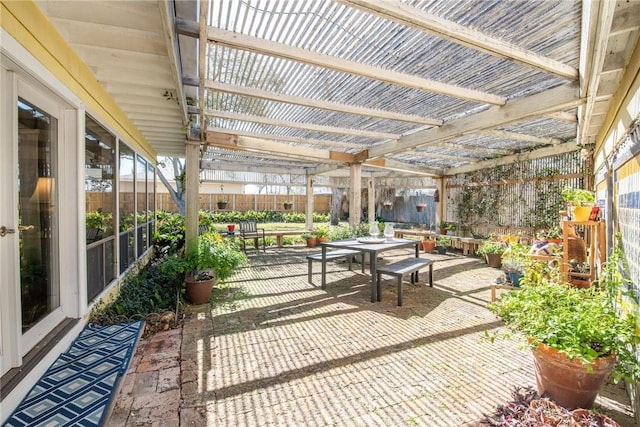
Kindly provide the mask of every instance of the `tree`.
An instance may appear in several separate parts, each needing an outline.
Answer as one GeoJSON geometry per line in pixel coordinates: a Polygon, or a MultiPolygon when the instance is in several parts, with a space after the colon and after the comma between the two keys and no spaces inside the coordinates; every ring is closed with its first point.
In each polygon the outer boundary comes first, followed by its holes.
{"type": "Polygon", "coordinates": [[[157,169],[159,179],[167,189],[172,199],[177,204],[180,215],[185,215],[186,211],[185,177],[186,173],[184,159],[173,157],[165,157],[159,162],[159,166],[157,169]],[[176,188],[173,187],[163,172],[161,168],[168,168],[167,163],[172,164],[173,174],[173,180],[174,178],[176,188]]]}

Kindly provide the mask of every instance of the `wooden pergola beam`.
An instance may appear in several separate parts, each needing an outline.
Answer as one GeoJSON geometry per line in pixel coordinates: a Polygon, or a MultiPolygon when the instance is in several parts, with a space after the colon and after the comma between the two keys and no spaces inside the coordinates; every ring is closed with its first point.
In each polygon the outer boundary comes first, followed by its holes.
{"type": "Polygon", "coordinates": [[[377,145],[369,149],[370,157],[380,157],[389,154],[405,151],[411,148],[418,147],[467,135],[521,121],[534,117],[557,111],[562,111],[578,106],[583,102],[578,95],[578,88],[574,85],[565,85],[526,97],[516,99],[501,107],[494,107],[470,117],[465,117],[448,122],[438,128],[430,129],[401,137],[397,142],[377,145]]]}
{"type": "Polygon", "coordinates": [[[388,133],[368,131],[359,129],[341,128],[332,126],[320,125],[309,123],[295,122],[268,118],[268,117],[217,110],[206,110],[204,115],[215,118],[222,118],[231,120],[235,120],[286,127],[297,129],[310,130],[321,132],[354,136],[384,140],[394,140],[399,139],[400,135],[388,133]]]}
{"type": "Polygon", "coordinates": [[[287,59],[337,71],[365,77],[402,86],[486,104],[502,105],[507,101],[504,97],[476,90],[439,82],[412,75],[368,65],[296,47],[259,38],[220,29],[210,26],[206,35],[209,42],[218,43],[229,47],[287,59]]]}
{"type": "Polygon", "coordinates": [[[276,153],[285,158],[300,159],[308,161],[315,160],[319,162],[332,163],[350,163],[355,162],[355,156],[351,154],[291,145],[263,139],[215,132],[206,132],[206,144],[229,149],[234,149],[262,153],[276,153]]]}
{"type": "Polygon", "coordinates": [[[443,122],[441,120],[377,109],[328,101],[317,100],[298,96],[288,95],[280,93],[236,85],[217,82],[208,79],[205,83],[205,87],[212,90],[222,92],[267,100],[280,102],[344,113],[359,115],[387,120],[393,120],[433,126],[440,126],[443,122]]]}
{"type": "Polygon", "coordinates": [[[519,63],[545,73],[550,73],[569,80],[578,80],[578,69],[544,56],[473,29],[420,10],[396,0],[338,0],[339,2],[365,11],[369,13],[434,35],[447,40],[487,54],[519,63]]]}

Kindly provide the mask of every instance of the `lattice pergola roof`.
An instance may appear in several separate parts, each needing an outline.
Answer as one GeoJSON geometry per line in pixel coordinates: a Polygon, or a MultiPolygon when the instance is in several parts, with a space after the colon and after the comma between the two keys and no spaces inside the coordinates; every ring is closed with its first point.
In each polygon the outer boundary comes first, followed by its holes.
{"type": "Polygon", "coordinates": [[[362,163],[366,174],[433,176],[456,174],[530,156],[535,157],[576,150],[594,143],[626,64],[632,61],[640,26],[640,2],[613,1],[447,0],[278,0],[79,2],[38,0],[43,9],[161,155],[181,155],[187,135],[173,131],[188,123],[203,124],[203,133],[192,129],[188,136],[203,143],[202,168],[310,174],[332,173],[353,163],[362,163]],[[154,121],[152,105],[162,89],[177,101],[177,107],[155,101],[162,114],[154,121]],[[172,73],[160,73],[160,67],[176,66],[172,73]],[[166,39],[164,54],[158,41],[159,34],[166,39]],[[130,60],[134,51],[141,52],[135,65],[130,60]],[[113,56],[108,62],[99,51],[113,56]],[[196,104],[185,108],[188,98],[196,104]]]}

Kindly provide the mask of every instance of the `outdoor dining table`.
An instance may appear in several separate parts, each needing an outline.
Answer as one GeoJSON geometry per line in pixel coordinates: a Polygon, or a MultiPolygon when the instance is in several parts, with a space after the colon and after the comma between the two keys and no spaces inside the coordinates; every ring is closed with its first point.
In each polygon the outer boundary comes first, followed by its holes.
{"type": "Polygon", "coordinates": [[[377,257],[381,252],[397,249],[415,247],[415,258],[419,257],[419,247],[420,241],[411,239],[393,238],[389,239],[385,239],[379,243],[375,240],[368,241],[362,238],[355,238],[353,239],[341,240],[335,241],[321,242],[322,250],[322,275],[321,288],[326,289],[326,260],[327,248],[346,249],[356,250],[365,253],[369,254],[370,262],[371,286],[371,302],[379,301],[377,277],[377,257]]]}

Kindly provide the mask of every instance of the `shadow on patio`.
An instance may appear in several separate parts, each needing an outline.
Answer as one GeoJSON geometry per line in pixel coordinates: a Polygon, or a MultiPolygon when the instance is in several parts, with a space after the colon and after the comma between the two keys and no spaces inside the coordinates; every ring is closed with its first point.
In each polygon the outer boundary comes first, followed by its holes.
{"type": "MultiPolygon", "coordinates": [[[[501,274],[475,259],[456,255],[429,255],[437,261],[434,266],[434,289],[425,285],[426,272],[417,285],[405,284],[404,307],[396,307],[395,280],[383,280],[382,303],[370,303],[370,277],[335,264],[328,267],[327,291],[307,283],[306,248],[272,250],[250,255],[251,265],[239,271],[228,289],[232,302],[220,304],[209,311],[209,306],[192,307],[182,331],[181,350],[176,343],[176,332],[167,332],[169,345],[160,344],[162,333],[140,345],[137,369],[132,365],[113,413],[111,425],[232,426],[328,426],[449,426],[472,425],[511,397],[513,386],[535,385],[531,353],[519,350],[516,342],[501,340],[492,343],[483,336],[502,325],[484,306],[489,299],[489,285],[501,274]]],[[[608,385],[598,402],[623,426],[632,426],[628,404],[620,386],[608,385]]]]}

